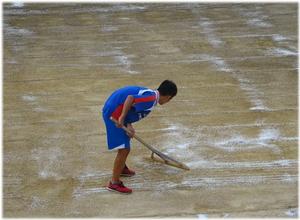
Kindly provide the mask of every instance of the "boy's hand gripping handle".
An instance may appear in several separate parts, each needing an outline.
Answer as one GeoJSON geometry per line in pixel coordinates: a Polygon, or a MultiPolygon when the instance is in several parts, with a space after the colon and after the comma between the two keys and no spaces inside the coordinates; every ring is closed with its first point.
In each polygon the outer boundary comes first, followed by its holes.
{"type": "MultiPolygon", "coordinates": [[[[123,124],[121,128],[125,130],[127,133],[132,134],[132,132],[125,126],[123,124]]],[[[119,124],[119,123],[115,118],[111,117],[110,116],[110,120],[112,120],[115,124],[119,124]]],[[[135,137],[135,135],[132,136],[135,137]]]]}

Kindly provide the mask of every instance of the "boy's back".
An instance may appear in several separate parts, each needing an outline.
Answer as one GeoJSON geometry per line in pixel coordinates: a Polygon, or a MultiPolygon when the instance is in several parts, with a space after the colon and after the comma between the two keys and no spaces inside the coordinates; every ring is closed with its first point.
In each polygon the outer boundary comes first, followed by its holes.
{"type": "Polygon", "coordinates": [[[135,122],[139,120],[149,114],[152,108],[156,105],[158,97],[157,93],[153,90],[144,87],[138,86],[127,86],[114,91],[105,103],[103,109],[103,113],[108,116],[111,116],[118,120],[119,116],[120,116],[126,99],[129,95],[132,95],[134,99],[133,101],[134,103],[129,111],[125,120],[126,124],[135,122]]]}
{"type": "Polygon", "coordinates": [[[111,108],[115,108],[119,105],[125,102],[126,99],[128,95],[131,95],[138,94],[139,91],[148,88],[137,86],[125,86],[127,87],[120,88],[113,92],[107,100],[104,106],[108,106],[108,104],[111,108]]]}

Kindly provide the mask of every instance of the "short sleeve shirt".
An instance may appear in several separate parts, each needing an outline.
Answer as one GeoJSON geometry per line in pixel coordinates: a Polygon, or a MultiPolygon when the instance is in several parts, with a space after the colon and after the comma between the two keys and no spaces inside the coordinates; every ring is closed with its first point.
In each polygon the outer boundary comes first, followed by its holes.
{"type": "Polygon", "coordinates": [[[158,99],[158,92],[144,87],[136,86],[128,86],[119,89],[112,93],[105,103],[103,108],[103,112],[106,117],[113,117],[117,120],[121,115],[126,98],[130,95],[132,95],[134,99],[133,104],[127,115],[125,119],[125,123],[132,123],[140,120],[148,115],[157,103],[158,99]]]}

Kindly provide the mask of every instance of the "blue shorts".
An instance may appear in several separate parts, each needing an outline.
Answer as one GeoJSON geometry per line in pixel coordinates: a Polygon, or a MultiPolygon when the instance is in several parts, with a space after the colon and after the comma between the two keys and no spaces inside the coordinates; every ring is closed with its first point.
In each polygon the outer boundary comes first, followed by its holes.
{"type": "Polygon", "coordinates": [[[107,139],[108,150],[125,149],[130,149],[130,138],[127,134],[122,128],[118,128],[115,124],[115,123],[110,120],[111,113],[110,115],[108,109],[103,109],[102,115],[106,127],[107,139]]]}

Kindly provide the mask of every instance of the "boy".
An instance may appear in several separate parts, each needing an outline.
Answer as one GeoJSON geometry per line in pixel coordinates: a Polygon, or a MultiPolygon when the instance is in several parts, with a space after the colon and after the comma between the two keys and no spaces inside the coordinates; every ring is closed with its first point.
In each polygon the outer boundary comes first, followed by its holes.
{"type": "Polygon", "coordinates": [[[103,119],[106,125],[108,149],[111,150],[118,150],[114,163],[112,179],[107,187],[108,190],[123,193],[130,193],[133,191],[129,188],[124,186],[122,181],[120,181],[120,176],[131,176],[135,175],[135,172],[127,167],[125,163],[130,150],[130,140],[133,136],[135,131],[131,124],[145,117],[150,113],[154,106],[158,103],[162,105],[170,101],[177,93],[177,87],[175,83],[169,80],[164,80],[156,91],[144,87],[134,86],[129,86],[121,88],[112,93],[105,103],[102,111],[103,119]],[[122,128],[124,124],[131,132],[130,134],[125,132],[122,128]],[[112,117],[118,121],[117,125],[109,118],[112,117]]]}

